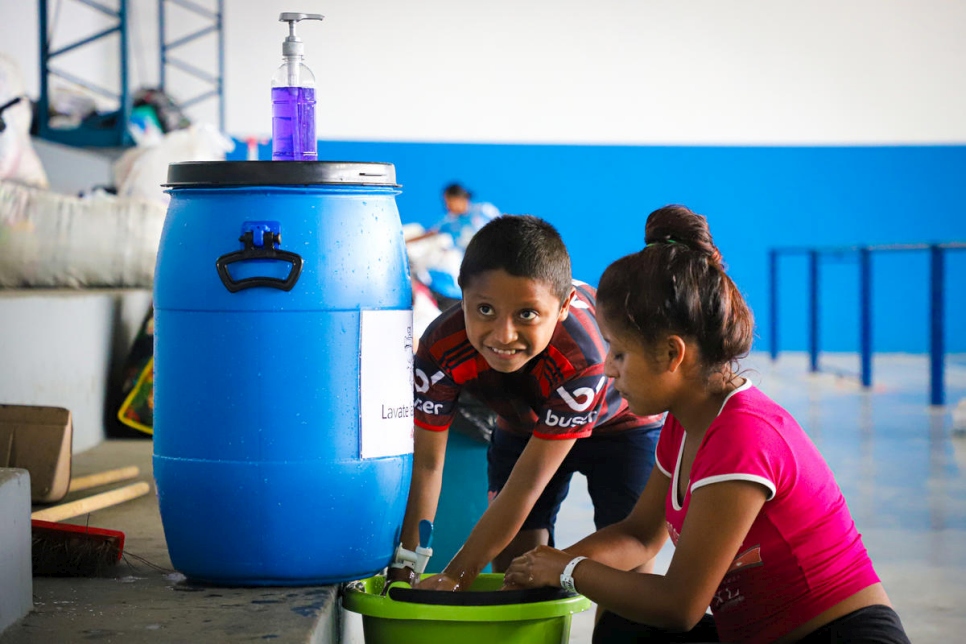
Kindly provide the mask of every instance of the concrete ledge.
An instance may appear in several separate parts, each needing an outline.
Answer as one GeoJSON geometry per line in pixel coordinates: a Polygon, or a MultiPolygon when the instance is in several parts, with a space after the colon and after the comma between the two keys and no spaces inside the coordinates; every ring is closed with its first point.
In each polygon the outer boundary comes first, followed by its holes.
{"type": "Polygon", "coordinates": [[[74,429],[73,449],[75,453],[91,448],[106,438],[105,426],[116,423],[112,415],[117,409],[108,409],[114,391],[120,388],[120,371],[135,335],[151,302],[151,291],[143,289],[0,289],[0,354],[4,358],[0,370],[0,403],[66,407],[72,412],[74,429]]]}
{"type": "Polygon", "coordinates": [[[33,606],[33,581],[31,565],[30,482],[28,471],[22,469],[0,468],[0,522],[0,633],[28,614],[33,606]]]}
{"type": "MultiPolygon", "coordinates": [[[[146,496],[67,521],[125,532],[124,560],[101,576],[86,578],[37,577],[32,581],[36,607],[26,616],[0,636],[0,644],[26,644],[96,640],[132,644],[167,642],[227,642],[260,641],[329,644],[341,642],[342,612],[337,585],[297,587],[222,587],[192,584],[172,568],[163,532],[155,490],[146,496]]],[[[152,442],[145,440],[108,440],[92,449],[74,456],[74,475],[79,476],[129,465],[140,467],[140,480],[152,483],[152,442]]],[[[69,493],[64,502],[104,490],[69,493]]]]}

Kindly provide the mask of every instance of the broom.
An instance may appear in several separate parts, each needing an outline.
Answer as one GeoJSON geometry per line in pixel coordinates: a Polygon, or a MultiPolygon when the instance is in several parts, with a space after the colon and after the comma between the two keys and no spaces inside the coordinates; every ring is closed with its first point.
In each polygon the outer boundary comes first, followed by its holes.
{"type": "Polygon", "coordinates": [[[121,561],[125,534],[119,531],[71,524],[63,524],[33,519],[31,523],[32,543],[32,570],[34,576],[80,577],[98,576],[121,561]]]}
{"type": "Polygon", "coordinates": [[[151,489],[146,482],[139,482],[113,490],[31,513],[32,551],[32,566],[34,576],[97,576],[118,563],[123,556],[124,532],[56,522],[91,512],[142,496],[151,489]]]}

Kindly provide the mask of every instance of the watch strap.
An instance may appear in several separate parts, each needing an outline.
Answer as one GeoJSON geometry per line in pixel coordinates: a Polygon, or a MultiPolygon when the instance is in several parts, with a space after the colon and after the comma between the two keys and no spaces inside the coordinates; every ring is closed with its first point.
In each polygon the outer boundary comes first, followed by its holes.
{"type": "Polygon", "coordinates": [[[574,583],[573,574],[574,569],[579,563],[588,557],[578,556],[568,562],[560,576],[560,585],[565,590],[572,593],[577,593],[574,583]]]}

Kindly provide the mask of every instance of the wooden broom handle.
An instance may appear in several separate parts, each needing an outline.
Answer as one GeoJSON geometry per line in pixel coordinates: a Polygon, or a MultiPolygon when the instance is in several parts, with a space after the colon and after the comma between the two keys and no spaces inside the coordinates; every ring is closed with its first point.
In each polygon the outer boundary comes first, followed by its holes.
{"type": "Polygon", "coordinates": [[[142,481],[106,492],[31,513],[31,519],[55,522],[82,515],[127,501],[147,494],[151,488],[148,483],[142,481]]]}
{"type": "Polygon", "coordinates": [[[117,482],[136,478],[140,473],[139,467],[134,465],[84,476],[73,478],[70,481],[68,492],[72,492],[84,490],[117,482]]]}

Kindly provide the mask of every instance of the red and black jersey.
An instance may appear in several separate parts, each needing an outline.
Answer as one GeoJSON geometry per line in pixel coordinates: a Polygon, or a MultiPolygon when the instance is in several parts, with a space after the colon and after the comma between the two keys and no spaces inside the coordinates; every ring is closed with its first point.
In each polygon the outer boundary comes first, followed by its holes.
{"type": "Polygon", "coordinates": [[[662,416],[640,417],[633,415],[603,372],[607,348],[595,319],[595,289],[583,283],[575,282],[577,289],[568,317],[557,325],[548,347],[517,372],[505,373],[493,370],[468,340],[462,308],[458,304],[443,313],[428,327],[421,340],[414,360],[415,424],[426,430],[445,431],[453,420],[460,391],[464,389],[497,413],[499,427],[516,434],[549,439],[584,438],[594,433],[612,432],[647,426],[661,426],[662,416]]]}

